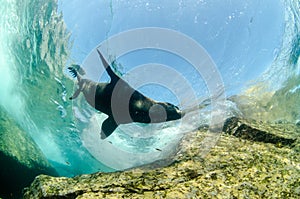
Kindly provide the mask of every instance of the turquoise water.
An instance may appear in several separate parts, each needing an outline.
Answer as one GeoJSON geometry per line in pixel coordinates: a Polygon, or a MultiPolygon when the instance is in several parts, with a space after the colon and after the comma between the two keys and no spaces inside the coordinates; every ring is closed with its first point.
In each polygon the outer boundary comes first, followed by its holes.
{"type": "MultiPolygon", "coordinates": [[[[300,65],[299,61],[300,45],[300,4],[298,0],[280,1],[215,1],[214,3],[205,1],[166,1],[162,3],[153,3],[146,1],[83,1],[25,0],[21,2],[16,0],[1,0],[0,31],[0,108],[8,113],[34,140],[51,164],[61,176],[69,176],[100,171],[106,172],[113,171],[109,164],[119,164],[122,156],[119,151],[125,151],[125,163],[116,168],[124,168],[145,163],[159,157],[151,150],[167,145],[166,157],[174,146],[167,141],[156,141],[165,139],[177,142],[182,134],[176,127],[177,123],[172,123],[167,126],[138,126],[140,132],[144,132],[144,136],[161,128],[166,136],[140,140],[130,139],[126,133],[112,138],[115,149],[107,143],[100,143],[93,139],[99,132],[95,124],[103,119],[103,115],[94,113],[87,106],[82,98],[73,102],[68,100],[74,89],[74,83],[65,70],[71,63],[82,63],[89,54],[99,43],[120,32],[139,27],[158,27],[169,28],[184,33],[198,42],[207,50],[216,64],[224,81],[225,91],[228,101],[229,114],[238,114],[248,118],[255,118],[263,121],[299,123],[300,119],[300,65]],[[153,155],[130,164],[133,153],[147,151],[153,155]],[[102,156],[99,150],[108,150],[102,156]],[[168,134],[176,131],[176,136],[168,134]],[[82,107],[87,108],[83,112],[82,107]]],[[[135,65],[158,62],[172,66],[190,80],[199,98],[205,99],[209,95],[204,81],[191,70],[186,69],[189,65],[185,61],[167,53],[160,53],[156,51],[148,50],[132,53],[118,59],[119,65],[115,68],[121,73],[125,73],[135,65]]],[[[140,89],[151,97],[158,96],[158,100],[177,102],[171,92],[151,86],[140,89]],[[164,95],[159,94],[164,91],[164,95]]],[[[135,131],[137,127],[128,125],[120,131],[135,131]]],[[[206,119],[202,120],[192,124],[201,125],[207,123],[206,119]]]]}
{"type": "Polygon", "coordinates": [[[70,176],[82,173],[88,173],[103,169],[106,171],[104,166],[94,159],[83,147],[78,136],[71,107],[73,103],[67,99],[73,91],[73,83],[70,79],[66,78],[63,72],[70,54],[71,46],[70,37],[71,33],[67,30],[63,21],[62,15],[57,13],[57,1],[34,1],[28,0],[21,3],[17,1],[4,1],[1,6],[1,37],[1,108],[5,109],[32,137],[52,164],[57,168],[60,174],[70,176]]]}

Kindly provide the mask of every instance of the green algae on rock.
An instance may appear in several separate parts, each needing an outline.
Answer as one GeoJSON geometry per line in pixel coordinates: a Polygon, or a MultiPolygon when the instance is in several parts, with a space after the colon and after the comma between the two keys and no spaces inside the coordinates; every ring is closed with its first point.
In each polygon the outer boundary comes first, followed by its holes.
{"type": "Polygon", "coordinates": [[[0,177],[2,181],[2,184],[0,188],[0,195],[5,198],[5,196],[13,196],[20,195],[23,188],[31,183],[37,175],[42,174],[56,175],[55,171],[50,165],[46,159],[43,154],[34,142],[9,116],[0,106],[0,160],[1,164],[0,169],[0,177]]]}
{"type": "MultiPolygon", "coordinates": [[[[286,138],[294,140],[295,147],[289,146],[282,146],[278,147],[277,143],[259,142],[234,136],[228,132],[220,137],[218,143],[210,151],[206,156],[203,156],[199,147],[202,141],[207,135],[206,130],[201,129],[186,136],[181,143],[181,149],[173,159],[173,164],[162,168],[148,169],[152,166],[147,167],[137,168],[121,172],[107,173],[98,173],[87,175],[83,175],[72,178],[59,178],[42,175],[38,176],[30,187],[25,191],[24,198],[142,198],[234,198],[300,198],[300,157],[299,152],[296,146],[299,146],[299,140],[294,137],[286,138]]],[[[253,122],[248,122],[238,119],[238,123],[249,126],[245,130],[253,129],[280,137],[276,132],[284,132],[283,126],[279,126],[267,124],[261,124],[253,122]]],[[[292,137],[298,135],[299,129],[290,127],[292,137]]]]}

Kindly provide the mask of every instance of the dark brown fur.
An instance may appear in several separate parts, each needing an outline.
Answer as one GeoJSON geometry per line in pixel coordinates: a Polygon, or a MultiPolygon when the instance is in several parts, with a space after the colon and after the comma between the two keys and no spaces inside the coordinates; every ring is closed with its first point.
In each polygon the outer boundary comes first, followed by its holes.
{"type": "Polygon", "coordinates": [[[126,82],[112,71],[111,67],[106,61],[101,53],[97,50],[103,64],[111,79],[110,83],[99,83],[81,77],[74,68],[70,67],[68,68],[74,77],[77,77],[79,87],[72,97],[69,99],[74,99],[82,92],[87,102],[98,111],[105,113],[109,117],[103,122],[102,127],[101,138],[103,139],[112,134],[119,124],[124,124],[133,122],[146,123],[157,123],[180,119],[184,114],[180,111],[178,107],[166,102],[158,102],[145,96],[141,93],[133,88],[126,82]]]}

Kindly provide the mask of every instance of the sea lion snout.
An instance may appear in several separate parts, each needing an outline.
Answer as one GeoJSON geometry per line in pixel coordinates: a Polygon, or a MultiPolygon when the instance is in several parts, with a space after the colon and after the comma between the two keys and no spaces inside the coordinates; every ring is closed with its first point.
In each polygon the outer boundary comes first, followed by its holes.
{"type": "Polygon", "coordinates": [[[167,121],[167,112],[164,106],[159,103],[152,105],[151,108],[149,110],[149,115],[151,122],[152,123],[156,123],[163,122],[167,121]]]}
{"type": "Polygon", "coordinates": [[[179,109],[180,108],[170,103],[165,102],[161,103],[163,102],[159,103],[161,105],[165,108],[166,114],[167,114],[166,121],[170,121],[179,119],[183,117],[184,115],[184,113],[179,109]]]}
{"type": "Polygon", "coordinates": [[[151,106],[151,107],[149,110],[149,115],[151,122],[152,123],[156,123],[170,121],[179,119],[183,117],[184,115],[184,113],[176,106],[170,103],[164,102],[158,102],[151,106]]]}

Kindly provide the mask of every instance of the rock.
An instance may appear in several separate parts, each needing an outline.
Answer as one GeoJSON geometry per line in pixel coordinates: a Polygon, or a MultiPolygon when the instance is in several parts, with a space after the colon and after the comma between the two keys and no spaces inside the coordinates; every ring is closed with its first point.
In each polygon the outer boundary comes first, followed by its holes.
{"type": "MultiPolygon", "coordinates": [[[[45,198],[147,198],[239,198],[299,198],[300,176],[300,154],[292,147],[277,147],[276,144],[255,141],[250,139],[242,139],[233,135],[234,129],[238,129],[240,125],[232,126],[233,132],[230,133],[227,127],[227,133],[220,136],[216,145],[210,149],[209,153],[204,156],[202,154],[203,149],[201,148],[203,140],[208,136],[207,131],[203,129],[189,134],[183,139],[180,150],[173,160],[171,165],[159,168],[148,166],[133,169],[121,172],[107,173],[98,173],[78,176],[73,178],[60,177],[60,178],[43,175],[38,176],[24,194],[24,199],[45,198]]],[[[276,135],[274,132],[280,131],[281,127],[276,126],[264,125],[260,127],[258,123],[254,123],[254,128],[251,123],[247,123],[248,128],[242,128],[247,131],[265,129],[260,131],[276,135]]],[[[289,138],[295,140],[295,146],[300,142],[295,138],[289,138]]],[[[244,122],[238,118],[239,124],[244,122]]]]}
{"type": "Polygon", "coordinates": [[[11,198],[17,197],[22,195],[22,189],[30,184],[34,179],[37,175],[42,174],[57,175],[54,169],[50,165],[40,150],[36,145],[32,139],[14,122],[4,110],[3,111],[0,106],[0,160],[1,164],[0,169],[0,178],[2,182],[0,188],[0,197],[8,198],[13,197],[11,198]]]}
{"type": "MultiPolygon", "coordinates": [[[[285,146],[293,147],[296,140],[294,137],[294,139],[285,137],[278,135],[276,135],[276,131],[275,133],[273,128],[272,133],[266,131],[261,127],[259,127],[263,129],[256,128],[251,126],[244,120],[239,119],[235,117],[234,117],[227,119],[224,124],[223,131],[228,134],[244,139],[260,142],[269,143],[275,144],[275,145],[280,147],[285,146]]],[[[283,136],[289,136],[291,135],[287,134],[283,136]]]]}

